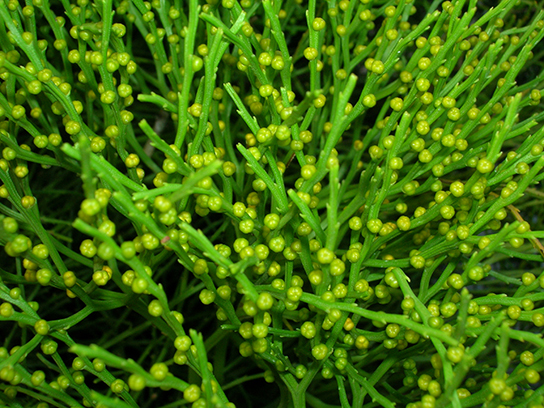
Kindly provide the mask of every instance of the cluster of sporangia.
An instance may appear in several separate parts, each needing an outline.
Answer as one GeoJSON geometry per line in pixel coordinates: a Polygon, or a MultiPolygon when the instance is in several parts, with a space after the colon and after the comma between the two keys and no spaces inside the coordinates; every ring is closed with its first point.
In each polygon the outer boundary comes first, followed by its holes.
{"type": "MultiPolygon", "coordinates": [[[[323,398],[318,388],[339,390],[340,401],[362,401],[367,393],[386,407],[405,394],[410,408],[453,406],[495,406],[515,400],[520,406],[543,407],[540,372],[544,369],[542,339],[532,333],[544,326],[541,232],[531,232],[530,218],[516,207],[527,194],[543,196],[530,185],[542,179],[544,136],[540,78],[520,79],[543,35],[544,19],[517,21],[509,1],[478,15],[482,26],[470,25],[475,10],[448,0],[426,17],[409,1],[342,0],[336,3],[211,0],[206,4],[163,1],[115,1],[108,15],[108,1],[80,0],[56,15],[46,0],[0,1],[0,64],[1,214],[0,239],[7,255],[16,259],[2,270],[0,325],[13,320],[42,336],[33,343],[28,330],[21,344],[11,337],[0,350],[0,377],[5,398],[15,401],[31,389],[55,399],[82,394],[84,407],[105,404],[90,397],[88,375],[96,376],[123,398],[173,377],[174,366],[188,364],[204,376],[195,344],[185,331],[191,310],[172,311],[162,286],[176,284],[183,267],[204,283],[199,299],[223,326],[234,333],[239,352],[265,370],[263,379],[323,398]],[[164,360],[152,365],[148,373],[100,376],[111,362],[81,354],[67,368],[62,361],[71,355],[57,353],[58,342],[86,344],[83,338],[68,339],[64,327],[40,317],[46,315],[28,295],[40,284],[56,296],[60,290],[95,310],[101,287],[127,296],[142,295],[150,317],[164,319],[173,336],[164,339],[164,360]],[[74,221],[39,201],[31,190],[48,189],[33,182],[28,168],[70,178],[81,174],[85,195],[73,226],[88,236],[71,249],[49,235],[39,216],[74,221]],[[23,368],[37,346],[60,368],[56,377],[23,368]],[[133,120],[155,120],[142,108],[142,102],[171,117],[138,127],[133,120]],[[166,259],[164,250],[182,264],[153,278],[162,267],[152,259],[166,259]],[[519,259],[526,271],[505,274],[498,266],[514,268],[507,258],[519,259]],[[328,388],[320,381],[337,377],[351,392],[335,382],[328,388]],[[152,54],[140,54],[145,42],[152,54]]],[[[195,407],[212,406],[204,383],[179,386],[185,400],[195,407]]],[[[220,385],[211,379],[215,404],[226,403],[220,385]]]]}

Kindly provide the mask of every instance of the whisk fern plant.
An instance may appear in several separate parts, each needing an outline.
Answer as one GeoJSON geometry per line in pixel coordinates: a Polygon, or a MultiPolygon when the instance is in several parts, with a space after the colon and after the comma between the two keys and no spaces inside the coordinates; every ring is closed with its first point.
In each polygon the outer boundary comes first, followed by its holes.
{"type": "Polygon", "coordinates": [[[544,12],[535,1],[285,0],[0,0],[0,258],[0,407],[190,407],[393,408],[543,407],[544,328],[544,191],[544,112],[541,100],[544,83],[544,12]]]}

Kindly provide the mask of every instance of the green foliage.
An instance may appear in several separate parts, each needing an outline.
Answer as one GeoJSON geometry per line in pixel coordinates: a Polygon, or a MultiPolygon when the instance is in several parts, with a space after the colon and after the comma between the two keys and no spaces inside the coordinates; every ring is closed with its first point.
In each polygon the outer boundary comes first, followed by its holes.
{"type": "Polygon", "coordinates": [[[453,408],[486,406],[543,407],[544,248],[543,244],[544,112],[542,108],[544,14],[535,2],[503,0],[489,5],[479,1],[347,0],[325,2],[294,0],[155,0],[0,1],[0,242],[4,249],[0,257],[0,403],[8,407],[317,407],[453,408]]]}

